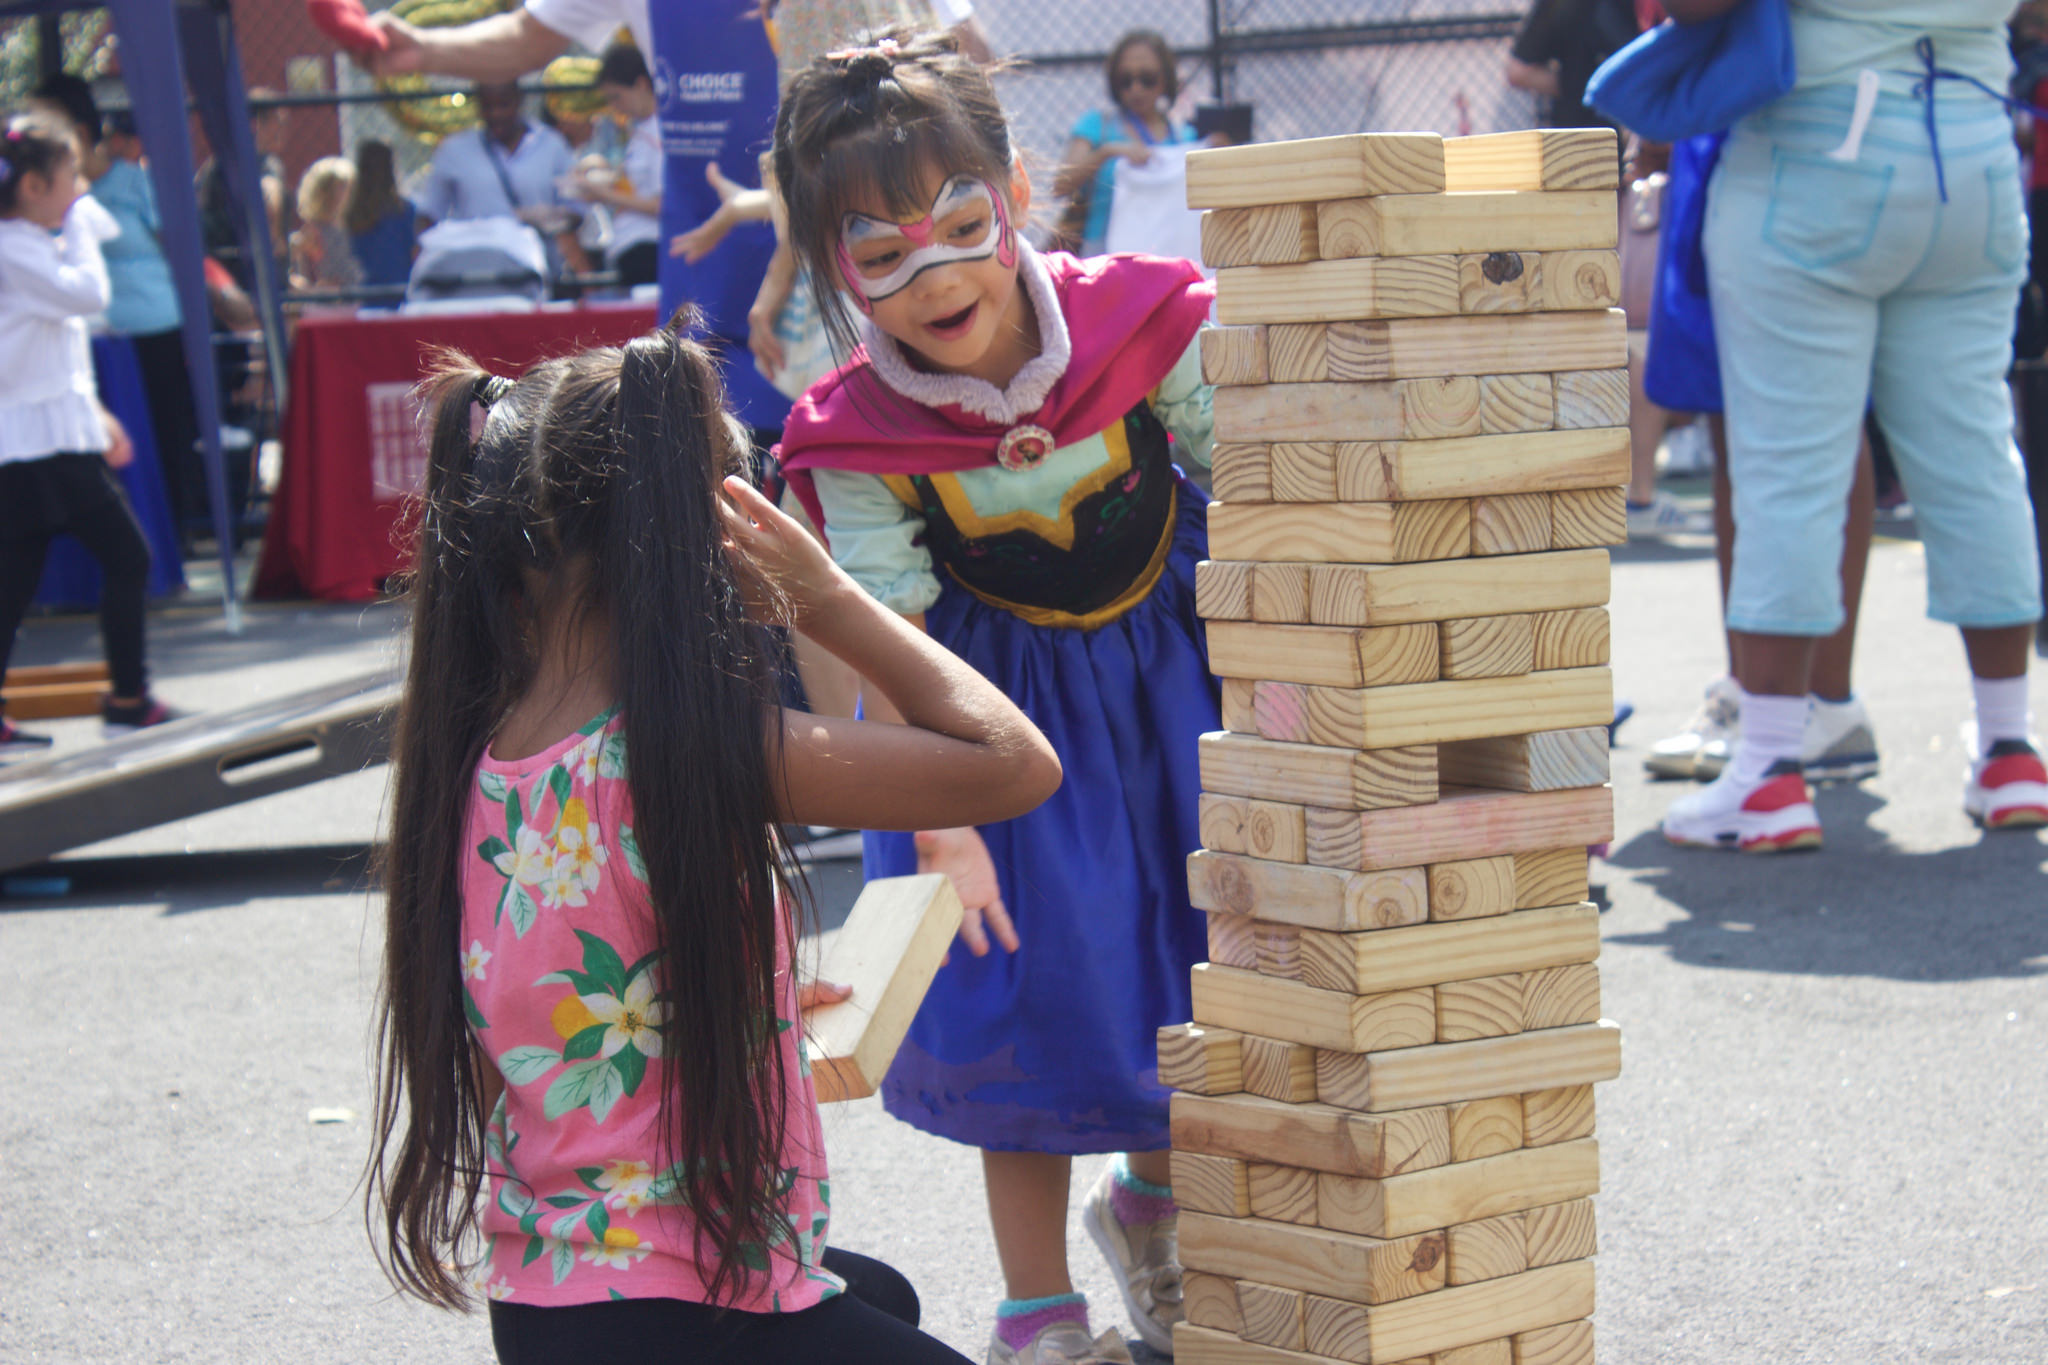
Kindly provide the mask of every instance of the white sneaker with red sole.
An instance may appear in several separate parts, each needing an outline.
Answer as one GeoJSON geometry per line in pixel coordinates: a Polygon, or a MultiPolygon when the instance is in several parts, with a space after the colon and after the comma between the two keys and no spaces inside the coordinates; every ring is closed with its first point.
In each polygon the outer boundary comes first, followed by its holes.
{"type": "Polygon", "coordinates": [[[1823,833],[1798,759],[1780,759],[1756,781],[1748,784],[1737,779],[1732,768],[1703,788],[1674,802],[1662,823],[1666,840],[1679,845],[1730,849],[1753,853],[1768,853],[1820,847],[1823,833]]]}
{"type": "Polygon", "coordinates": [[[1977,824],[1987,829],[2030,828],[2048,825],[2048,768],[2033,745],[2023,740],[2003,740],[1994,744],[1984,757],[1974,764],[1964,798],[1965,810],[1977,824]]]}

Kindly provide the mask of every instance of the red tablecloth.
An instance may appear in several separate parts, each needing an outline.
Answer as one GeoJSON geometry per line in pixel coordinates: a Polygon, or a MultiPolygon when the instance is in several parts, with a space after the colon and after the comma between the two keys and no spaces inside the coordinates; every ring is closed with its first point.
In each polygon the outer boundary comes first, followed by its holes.
{"type": "Polygon", "coordinates": [[[437,347],[461,350],[495,373],[515,374],[539,360],[598,345],[620,344],[654,327],[654,309],[644,306],[595,306],[564,311],[357,318],[305,318],[293,343],[280,484],[274,496],[254,589],[255,596],[363,600],[375,596],[381,583],[401,567],[401,549],[393,539],[405,499],[421,485],[427,452],[410,394],[437,347]]]}

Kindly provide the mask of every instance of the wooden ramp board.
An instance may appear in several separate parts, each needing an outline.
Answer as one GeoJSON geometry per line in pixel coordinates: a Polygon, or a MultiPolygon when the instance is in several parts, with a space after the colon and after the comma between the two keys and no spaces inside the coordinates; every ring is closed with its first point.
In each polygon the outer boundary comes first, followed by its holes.
{"type": "Polygon", "coordinates": [[[1445,139],[1444,148],[1447,191],[1505,191],[1616,190],[1620,187],[1618,138],[1611,129],[1537,129],[1445,139]]]}
{"type": "Polygon", "coordinates": [[[1437,194],[1388,194],[1327,200],[1318,204],[1318,254],[1323,259],[1481,253],[1500,251],[1543,251],[1618,248],[1618,215],[1613,192],[1574,190],[1530,194],[1508,191],[1474,191],[1437,194]]]}
{"type": "Polygon", "coordinates": [[[1362,812],[1310,808],[1307,815],[1308,861],[1319,865],[1372,870],[1593,845],[1610,841],[1614,832],[1612,792],[1606,786],[1537,793],[1495,792],[1466,788],[1443,788],[1436,803],[1393,810],[1362,812]]]}
{"type": "Polygon", "coordinates": [[[1245,208],[1288,203],[1313,203],[1346,196],[1435,194],[1445,185],[1443,139],[1433,133],[1357,134],[1194,151],[1187,158],[1187,206],[1194,209],[1245,208]]]}
{"type": "MultiPolygon", "coordinates": [[[[1610,670],[1592,668],[1363,688],[1340,688],[1276,681],[1258,681],[1253,689],[1255,722],[1260,738],[1290,745],[1329,746],[1337,752],[1384,750],[1572,727],[1604,726],[1614,716],[1610,670]]],[[[1311,801],[1304,786],[1298,799],[1311,801]]],[[[1237,738],[1240,745],[1258,742],[1237,738]]]]}
{"type": "Polygon", "coordinates": [[[849,999],[811,1010],[804,1019],[819,1102],[858,1099],[873,1093],[894,1057],[963,917],[963,908],[949,878],[938,874],[878,879],[866,883],[818,970],[818,979],[854,988],[849,999]]]}
{"type": "MultiPolygon", "coordinates": [[[[1459,498],[1495,503],[1506,496],[1612,486],[1629,468],[1629,434],[1625,427],[1487,434],[1418,441],[1337,441],[1281,442],[1230,448],[1257,452],[1259,486],[1274,503],[1374,503],[1459,498]]],[[[1510,547],[1500,544],[1498,527],[1481,525],[1480,508],[1474,508],[1475,554],[1548,550],[1551,530],[1546,502],[1540,536],[1510,547]]]]}
{"type": "Polygon", "coordinates": [[[1442,1289],[1446,1282],[1444,1233],[1425,1229],[1396,1239],[1382,1239],[1264,1219],[1225,1220],[1199,1214],[1180,1228],[1180,1251],[1184,1266],[1245,1281],[1372,1304],[1387,1303],[1442,1289]]]}
{"type": "MultiPolygon", "coordinates": [[[[1606,1024],[1589,1024],[1453,1043],[1438,1043],[1367,1054],[1330,1049],[1318,1055],[1318,1092],[1323,1103],[1375,1113],[1524,1093],[1524,1145],[1531,1145],[1527,1094],[1576,1089],[1612,1079],[1619,1074],[1621,1058],[1620,1030],[1606,1024]]],[[[1577,1109],[1591,1109],[1575,1094],[1550,1100],[1544,1118],[1568,1106],[1570,1123],[1578,1123],[1577,1109]]],[[[1558,1132],[1547,1141],[1561,1141],[1579,1131],[1559,1120],[1558,1132]]]]}
{"type": "MultiPolygon", "coordinates": [[[[1373,320],[1296,322],[1273,316],[1239,319],[1272,323],[1265,335],[1267,368],[1272,383],[1361,382],[1438,377],[1528,374],[1587,370],[1626,363],[1626,317],[1618,308],[1595,311],[1543,312],[1484,317],[1410,316],[1373,320]]],[[[1555,417],[1547,410],[1540,427],[1549,427],[1555,417]]],[[[1324,262],[1313,268],[1333,267],[1344,263],[1324,262]]]]}
{"type": "Polygon", "coordinates": [[[1305,930],[1299,935],[1300,979],[1305,985],[1339,996],[1354,994],[1367,996],[1470,979],[1594,961],[1599,953],[1598,908],[1588,902],[1501,915],[1438,921],[1379,930],[1344,932],[1305,930]]]}
{"type": "MultiPolygon", "coordinates": [[[[1446,1164],[1429,1170],[1380,1178],[1353,1177],[1323,1173],[1318,1180],[1318,1204],[1325,1227],[1377,1238],[1402,1237],[1595,1195],[1599,1186],[1597,1142],[1589,1138],[1553,1146],[1523,1149],[1473,1161],[1446,1164]]],[[[1517,1235],[1519,1258],[1526,1260],[1526,1241],[1517,1235]]]]}
{"type": "Polygon", "coordinates": [[[1277,324],[1332,323],[1355,319],[1422,318],[1459,314],[1460,274],[1457,256],[1445,255],[1310,261],[1291,265],[1253,266],[1220,270],[1216,282],[1216,319],[1221,324],[1277,324]]]}

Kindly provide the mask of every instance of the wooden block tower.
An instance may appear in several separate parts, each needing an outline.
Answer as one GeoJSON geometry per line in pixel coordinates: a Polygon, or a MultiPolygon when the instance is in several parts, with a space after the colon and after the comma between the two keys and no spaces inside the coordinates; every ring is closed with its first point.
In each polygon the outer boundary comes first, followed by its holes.
{"type": "Polygon", "coordinates": [[[1217,387],[1211,554],[1197,580],[1227,730],[1201,738],[1203,848],[1188,860],[1193,903],[1209,913],[1209,962],[1193,969],[1193,1023],[1161,1030],[1160,1077],[1168,1085],[1187,1312],[1175,1338],[1177,1365],[1591,1365],[1596,1147],[1592,1085],[1619,1074],[1619,1030],[1600,1020],[1597,909],[1587,901],[1587,846],[1611,838],[1608,544],[1625,540],[1628,388],[1617,242],[1617,153],[1607,130],[1472,136],[1360,135],[1199,152],[1188,161],[1189,204],[1204,209],[1203,254],[1217,270],[1219,324],[1202,335],[1204,371],[1217,387]]]}

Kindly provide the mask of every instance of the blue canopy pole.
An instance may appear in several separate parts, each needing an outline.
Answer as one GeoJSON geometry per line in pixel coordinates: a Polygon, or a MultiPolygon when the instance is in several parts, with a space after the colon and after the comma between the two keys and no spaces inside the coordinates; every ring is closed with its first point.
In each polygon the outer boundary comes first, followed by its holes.
{"type": "MultiPolygon", "coordinates": [[[[195,187],[195,172],[186,107],[184,55],[176,15],[176,0],[111,0],[110,9],[124,56],[123,71],[150,163],[158,201],[163,249],[174,279],[181,308],[183,341],[220,559],[223,616],[229,634],[239,634],[243,626],[235,579],[233,525],[222,454],[217,370],[212,350],[210,305],[203,269],[204,246],[195,187]]],[[[201,92],[218,98],[218,90],[201,92]]]]}

